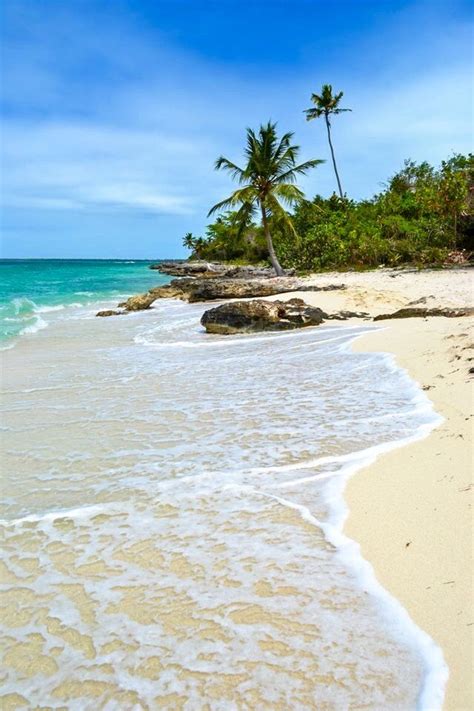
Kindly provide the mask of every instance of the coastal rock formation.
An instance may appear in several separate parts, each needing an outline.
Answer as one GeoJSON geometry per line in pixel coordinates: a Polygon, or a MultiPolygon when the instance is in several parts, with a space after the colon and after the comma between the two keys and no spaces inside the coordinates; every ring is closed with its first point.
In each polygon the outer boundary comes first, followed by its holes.
{"type": "Polygon", "coordinates": [[[208,333],[227,335],[227,334],[246,333],[260,331],[278,331],[318,325],[323,322],[324,312],[319,308],[310,306],[301,299],[295,298],[286,302],[280,301],[273,302],[256,300],[231,302],[206,311],[201,318],[201,323],[208,333]]]}
{"type": "Polygon", "coordinates": [[[301,289],[303,284],[291,278],[283,277],[276,277],[272,279],[228,279],[222,278],[195,280],[183,278],[179,284],[171,283],[182,291],[182,298],[192,303],[195,302],[225,299],[261,297],[301,289]]]}
{"type": "Polygon", "coordinates": [[[161,273],[169,275],[182,277],[187,276],[214,276],[224,274],[228,269],[224,264],[212,263],[200,260],[187,261],[171,260],[155,264],[150,265],[150,269],[156,270],[161,273]]]}
{"type": "Polygon", "coordinates": [[[148,293],[132,297],[118,305],[129,311],[148,309],[157,298],[178,298],[191,303],[206,301],[241,298],[252,298],[269,296],[294,291],[322,291],[340,289],[344,289],[345,285],[331,285],[323,287],[311,286],[300,280],[289,277],[276,277],[269,279],[229,279],[225,278],[201,279],[188,277],[172,280],[169,285],[152,288],[148,293]]]}
{"type": "Polygon", "coordinates": [[[406,307],[389,314],[381,314],[375,317],[374,321],[393,319],[417,317],[421,317],[440,316],[454,318],[474,315],[474,307],[456,308],[432,308],[410,307],[406,307]]]}
{"type": "MultiPolygon", "coordinates": [[[[275,278],[275,272],[273,268],[265,267],[259,267],[247,265],[248,266],[242,266],[228,267],[223,274],[224,277],[229,278],[243,278],[247,279],[254,278],[275,278]]],[[[294,269],[285,270],[285,276],[292,276],[296,273],[294,269]]]]}
{"type": "Polygon", "coordinates": [[[105,317],[117,315],[122,315],[126,312],[122,311],[119,311],[115,310],[108,309],[110,310],[104,310],[100,311],[95,315],[98,317],[105,317]]]}
{"type": "Polygon", "coordinates": [[[357,312],[345,310],[341,310],[332,314],[325,314],[325,319],[330,320],[347,320],[351,318],[366,318],[364,319],[370,318],[370,314],[367,312],[357,312]]]}
{"type": "MultiPolygon", "coordinates": [[[[346,288],[342,285],[334,285],[326,287],[310,286],[306,283],[298,279],[290,277],[274,277],[270,279],[229,279],[225,278],[205,279],[189,279],[173,280],[169,286],[181,292],[180,298],[191,303],[195,302],[239,298],[252,298],[268,296],[295,291],[313,291],[339,289],[346,288]]],[[[159,292],[157,296],[168,295],[159,288],[153,293],[159,292]]]]}
{"type": "MultiPolygon", "coordinates": [[[[274,269],[267,267],[259,267],[250,265],[236,266],[208,262],[201,260],[195,260],[191,261],[168,261],[151,265],[150,269],[156,270],[161,273],[178,277],[190,277],[209,278],[213,277],[236,278],[270,278],[275,276],[274,269]]],[[[287,270],[285,275],[290,276],[294,274],[294,270],[287,270]]]]}
{"type": "Polygon", "coordinates": [[[117,305],[124,308],[128,311],[135,311],[144,310],[150,308],[151,304],[155,301],[157,297],[150,292],[130,297],[127,301],[121,303],[117,305]]]}

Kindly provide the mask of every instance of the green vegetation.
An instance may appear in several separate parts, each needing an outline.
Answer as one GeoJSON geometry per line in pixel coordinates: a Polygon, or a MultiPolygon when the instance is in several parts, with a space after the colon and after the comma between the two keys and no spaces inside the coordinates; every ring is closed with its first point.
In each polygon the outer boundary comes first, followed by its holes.
{"type": "MultiPolygon", "coordinates": [[[[318,160],[310,160],[300,164],[296,163],[299,147],[291,144],[293,133],[286,133],[278,140],[275,123],[268,122],[265,126],[261,126],[257,135],[252,129],[247,129],[245,154],[247,161],[245,167],[241,168],[223,156],[216,161],[215,168],[225,170],[242,186],[227,198],[213,206],[207,215],[229,208],[239,207],[238,211],[229,216],[231,234],[228,238],[234,237],[233,231],[237,229],[237,238],[250,228],[253,229],[252,218],[256,211],[260,211],[265,241],[271,263],[277,275],[284,273],[275,252],[272,237],[272,225],[280,230],[282,234],[289,234],[296,240],[296,235],[291,219],[283,205],[290,207],[300,203],[304,196],[302,192],[295,184],[297,176],[302,174],[324,161],[318,160]]],[[[219,241],[221,224],[213,227],[219,241]]]]}
{"type": "Polygon", "coordinates": [[[320,95],[312,93],[311,100],[315,106],[305,111],[307,122],[324,116],[327,132],[328,141],[331,153],[333,166],[337,181],[340,198],[344,198],[343,192],[339,175],[337,168],[333,146],[331,138],[331,129],[330,116],[339,114],[345,112],[352,111],[347,108],[342,108],[338,105],[343,96],[343,91],[333,95],[331,85],[325,84],[322,88],[320,95]]]}
{"type": "Polygon", "coordinates": [[[247,128],[245,153],[246,163],[243,169],[223,156],[216,161],[215,168],[227,170],[240,186],[229,197],[215,205],[208,214],[220,213],[215,222],[207,225],[205,238],[186,234],[182,242],[196,258],[237,263],[262,264],[269,260],[278,275],[284,273],[281,265],[301,272],[349,268],[368,268],[380,265],[394,266],[411,263],[421,266],[460,262],[471,259],[474,249],[474,155],[455,154],[436,168],[425,162],[405,161],[403,168],[390,179],[382,192],[367,200],[355,201],[343,193],[331,138],[331,116],[352,110],[339,106],[344,92],[333,93],[331,85],[325,84],[319,94],[312,94],[313,107],[304,111],[308,120],[324,117],[339,194],[326,199],[318,195],[309,201],[295,183],[298,177],[324,161],[314,159],[297,165],[299,146],[292,144],[293,133],[286,133],[278,139],[275,122],[262,125],[257,133],[247,128]],[[253,221],[257,214],[261,221],[253,221]]]}
{"type": "MultiPolygon", "coordinates": [[[[301,199],[292,213],[292,230],[272,213],[268,220],[276,252],[285,268],[293,267],[302,272],[334,268],[390,266],[412,263],[419,265],[438,265],[461,256],[451,254],[460,250],[472,251],[474,247],[474,155],[457,155],[445,160],[437,170],[427,163],[405,162],[404,167],[391,178],[383,191],[369,200],[355,201],[334,195],[327,200],[317,195],[312,201],[301,199]]],[[[186,244],[196,257],[213,260],[261,263],[267,259],[266,241],[262,226],[255,224],[249,216],[243,225],[239,213],[231,211],[218,217],[216,221],[208,226],[205,238],[186,236],[186,244]]]]}

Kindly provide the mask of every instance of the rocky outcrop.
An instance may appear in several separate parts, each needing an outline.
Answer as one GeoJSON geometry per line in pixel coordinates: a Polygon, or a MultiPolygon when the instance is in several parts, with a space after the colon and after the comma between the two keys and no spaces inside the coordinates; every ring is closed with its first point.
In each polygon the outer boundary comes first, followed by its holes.
{"type": "Polygon", "coordinates": [[[157,297],[150,292],[130,297],[127,301],[119,303],[118,306],[126,309],[126,311],[136,311],[148,309],[156,299],[157,297]]]}
{"type": "Polygon", "coordinates": [[[262,331],[281,331],[322,324],[325,314],[320,308],[310,306],[301,299],[295,298],[288,301],[264,301],[256,300],[229,302],[207,311],[202,316],[201,323],[209,333],[226,335],[240,333],[248,333],[262,331]]]}
{"type": "MultiPolygon", "coordinates": [[[[247,266],[228,267],[222,276],[229,278],[249,279],[254,278],[275,278],[275,272],[273,268],[265,267],[259,267],[247,265],[247,266]]],[[[294,269],[284,270],[284,276],[292,276],[296,273],[294,269]]]]}
{"type": "Polygon", "coordinates": [[[410,307],[406,307],[389,314],[382,314],[375,317],[374,320],[375,321],[416,317],[421,318],[439,316],[454,318],[474,315],[474,307],[456,308],[432,308],[410,307]]]}
{"type": "MultiPolygon", "coordinates": [[[[308,285],[301,280],[290,277],[275,277],[270,279],[224,279],[218,278],[210,280],[206,279],[185,279],[172,281],[170,287],[181,292],[180,298],[192,303],[196,302],[226,299],[234,299],[264,297],[294,291],[314,291],[346,288],[342,286],[318,287],[308,285]]],[[[160,296],[167,293],[160,290],[153,290],[160,296]]]]}
{"type": "Polygon", "coordinates": [[[325,319],[330,320],[347,320],[351,318],[362,318],[366,319],[370,318],[370,314],[367,312],[357,312],[345,310],[341,310],[332,314],[325,314],[325,319]]]}
{"type": "Polygon", "coordinates": [[[117,315],[122,315],[126,312],[122,311],[119,311],[115,310],[108,309],[110,310],[104,310],[100,311],[95,315],[98,317],[107,317],[117,315]]]}
{"type": "MultiPolygon", "coordinates": [[[[150,268],[171,276],[182,277],[190,277],[209,278],[213,277],[234,278],[271,278],[275,276],[274,269],[267,267],[260,267],[249,265],[235,266],[218,263],[207,262],[202,260],[194,260],[190,261],[168,261],[151,265],[150,268]]],[[[294,275],[294,270],[286,270],[285,275],[290,276],[294,275]]]]}
{"type": "Polygon", "coordinates": [[[290,277],[276,277],[269,279],[229,279],[225,278],[199,279],[189,277],[172,280],[168,285],[154,288],[145,294],[132,297],[118,305],[129,311],[148,309],[157,298],[178,298],[191,303],[217,300],[264,297],[294,291],[322,291],[338,289],[344,289],[345,285],[333,285],[322,287],[310,286],[301,280],[290,277]]]}
{"type": "Polygon", "coordinates": [[[185,277],[186,276],[197,276],[202,277],[222,275],[227,271],[228,267],[222,264],[203,261],[199,260],[187,261],[172,260],[150,265],[150,269],[156,270],[161,273],[173,276],[185,277]]]}

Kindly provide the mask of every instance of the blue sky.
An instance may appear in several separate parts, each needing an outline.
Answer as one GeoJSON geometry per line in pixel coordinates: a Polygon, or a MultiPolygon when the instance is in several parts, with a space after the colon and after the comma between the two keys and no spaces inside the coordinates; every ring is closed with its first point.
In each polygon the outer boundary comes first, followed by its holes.
{"type": "MultiPolygon", "coordinates": [[[[181,241],[185,232],[204,233],[208,208],[232,190],[228,176],[213,171],[213,162],[221,153],[239,163],[246,126],[256,127],[270,118],[277,121],[281,130],[293,130],[303,158],[329,158],[323,123],[304,121],[310,95],[326,82],[345,92],[344,103],[354,111],[334,119],[333,136],[345,190],[354,198],[370,197],[407,157],[437,163],[454,151],[468,152],[472,143],[472,72],[470,3],[460,0],[418,2],[395,0],[159,0],[4,0],[2,14],[3,54],[2,257],[147,258],[185,256],[181,241]]],[[[301,181],[306,194],[330,195],[336,186],[329,161],[301,181]]]]}

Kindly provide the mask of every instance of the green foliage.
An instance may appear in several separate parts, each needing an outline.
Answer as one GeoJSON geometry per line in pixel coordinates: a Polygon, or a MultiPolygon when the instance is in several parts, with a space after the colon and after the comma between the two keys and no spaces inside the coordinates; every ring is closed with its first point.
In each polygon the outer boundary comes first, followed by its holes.
{"type": "MultiPolygon", "coordinates": [[[[270,226],[277,252],[284,266],[302,271],[315,271],[334,268],[354,267],[358,268],[373,267],[382,264],[392,266],[408,263],[423,265],[443,263],[453,249],[473,250],[474,226],[474,156],[456,154],[436,169],[425,162],[419,164],[406,160],[402,169],[390,178],[384,190],[370,200],[354,201],[334,195],[327,199],[317,196],[311,201],[303,200],[298,202],[292,215],[293,230],[289,230],[286,222],[275,215],[270,219],[270,226]]],[[[208,227],[206,240],[197,240],[193,247],[196,255],[207,258],[259,262],[266,257],[263,230],[249,220],[241,233],[236,225],[238,213],[228,213],[208,227]]]]}
{"type": "Polygon", "coordinates": [[[292,144],[293,133],[289,132],[278,138],[275,123],[269,122],[265,125],[261,125],[257,133],[250,129],[246,131],[245,165],[243,169],[223,156],[218,158],[215,165],[216,170],[225,170],[241,186],[228,197],[212,207],[208,215],[238,207],[235,217],[235,221],[238,231],[244,231],[256,212],[260,211],[269,258],[277,274],[284,273],[274,251],[270,226],[271,219],[285,224],[288,231],[294,233],[290,217],[284,206],[290,207],[301,201],[304,197],[303,193],[295,184],[298,176],[303,175],[310,169],[324,161],[310,160],[297,165],[299,146],[292,144]]]}
{"type": "Polygon", "coordinates": [[[345,112],[351,111],[351,109],[339,107],[339,104],[344,94],[342,91],[335,94],[332,93],[332,85],[328,84],[323,85],[320,95],[313,93],[311,96],[311,100],[314,105],[315,106],[305,110],[304,112],[308,121],[316,119],[324,116],[329,117],[330,114],[336,115],[345,112]]]}
{"type": "Polygon", "coordinates": [[[243,223],[238,211],[229,211],[219,217],[207,227],[205,238],[188,235],[183,239],[183,244],[191,250],[193,257],[210,261],[236,262],[240,261],[253,264],[266,261],[268,255],[262,228],[258,226],[248,217],[243,223]]]}

